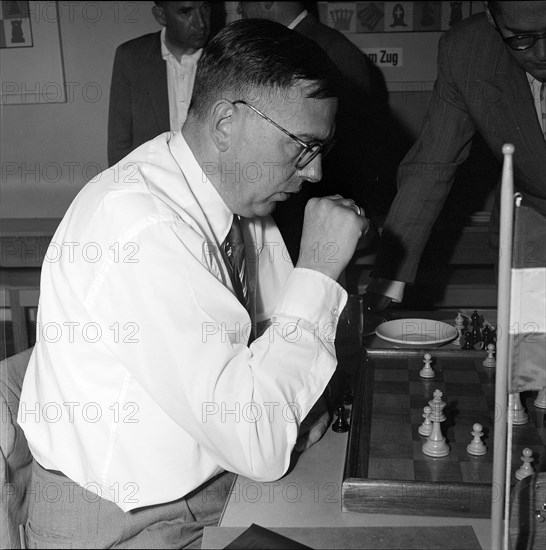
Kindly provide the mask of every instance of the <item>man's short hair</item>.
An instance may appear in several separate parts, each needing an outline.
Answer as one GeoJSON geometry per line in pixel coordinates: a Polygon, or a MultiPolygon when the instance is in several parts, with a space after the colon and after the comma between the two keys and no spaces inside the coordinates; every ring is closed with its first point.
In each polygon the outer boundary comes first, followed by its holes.
{"type": "Polygon", "coordinates": [[[293,87],[303,80],[311,82],[305,90],[306,97],[319,99],[339,96],[337,84],[340,80],[338,70],[322,49],[314,42],[276,22],[260,19],[236,20],[224,27],[206,46],[197,68],[189,114],[194,114],[198,118],[204,118],[214,102],[222,98],[233,100],[246,100],[257,106],[264,105],[278,93],[288,101],[299,99],[293,96],[293,87]]]}

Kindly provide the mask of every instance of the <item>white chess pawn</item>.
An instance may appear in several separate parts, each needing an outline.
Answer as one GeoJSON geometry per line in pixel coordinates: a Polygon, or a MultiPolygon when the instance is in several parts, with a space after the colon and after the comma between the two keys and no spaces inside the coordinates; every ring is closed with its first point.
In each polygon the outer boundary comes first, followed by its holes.
{"type": "Polygon", "coordinates": [[[433,378],[435,375],[435,373],[431,366],[432,359],[430,354],[429,353],[425,353],[423,361],[425,365],[424,366],[419,373],[420,377],[425,378],[433,378]]]}
{"type": "Polygon", "coordinates": [[[452,343],[459,346],[461,343],[461,339],[463,334],[464,326],[464,319],[460,312],[458,312],[456,317],[455,320],[455,327],[458,333],[457,339],[452,343]]]}
{"type": "Polygon", "coordinates": [[[432,408],[429,405],[425,406],[423,411],[423,415],[422,415],[424,419],[423,423],[419,426],[418,431],[419,434],[425,437],[427,437],[431,434],[432,430],[432,426],[433,424],[430,418],[432,412],[432,408]]]}
{"type": "Polygon", "coordinates": [[[486,359],[482,362],[482,365],[489,368],[493,368],[496,367],[495,351],[495,347],[494,344],[489,343],[487,347],[487,355],[486,359]]]}
{"type": "Polygon", "coordinates": [[[528,415],[524,409],[522,405],[519,393],[514,393],[513,396],[512,404],[509,409],[509,414],[513,425],[522,425],[527,423],[529,419],[528,415]]]}
{"type": "Polygon", "coordinates": [[[520,468],[516,470],[515,475],[516,479],[521,480],[530,475],[534,473],[531,463],[534,459],[532,457],[533,451],[529,448],[524,448],[522,452],[523,453],[521,458],[522,464],[520,468]]]}
{"type": "Polygon", "coordinates": [[[487,450],[486,446],[481,439],[483,435],[483,428],[481,424],[475,423],[473,427],[472,435],[474,436],[472,440],[467,446],[467,452],[472,455],[477,456],[481,456],[486,454],[487,450]]]}
{"type": "Polygon", "coordinates": [[[546,388],[543,388],[543,389],[539,391],[534,401],[533,402],[534,406],[541,409],[546,409],[546,388]]]}

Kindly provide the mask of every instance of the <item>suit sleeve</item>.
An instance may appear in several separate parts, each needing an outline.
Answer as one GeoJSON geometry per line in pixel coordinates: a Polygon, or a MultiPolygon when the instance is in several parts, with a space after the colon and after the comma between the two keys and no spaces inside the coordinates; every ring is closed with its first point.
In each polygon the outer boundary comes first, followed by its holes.
{"type": "Polygon", "coordinates": [[[421,134],[400,165],[397,172],[398,191],[387,216],[383,230],[380,249],[372,276],[406,282],[414,282],[422,254],[435,223],[451,190],[457,169],[468,157],[476,127],[468,111],[462,90],[453,75],[451,61],[468,64],[467,60],[460,60],[451,42],[444,37],[440,41],[438,55],[438,75],[434,87],[431,100],[426,113],[421,134]]]}
{"type": "Polygon", "coordinates": [[[108,141],[107,145],[108,161],[108,165],[111,166],[117,163],[133,149],[133,133],[132,104],[131,100],[132,96],[130,79],[128,78],[124,52],[120,45],[116,51],[113,68],[110,95],[108,126],[108,141]]]}

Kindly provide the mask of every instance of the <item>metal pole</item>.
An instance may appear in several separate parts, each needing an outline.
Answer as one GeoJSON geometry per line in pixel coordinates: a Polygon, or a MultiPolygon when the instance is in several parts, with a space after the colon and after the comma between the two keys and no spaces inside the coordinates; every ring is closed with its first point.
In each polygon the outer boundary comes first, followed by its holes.
{"type": "Polygon", "coordinates": [[[502,549],[503,529],[503,517],[507,423],[507,399],[509,356],[509,336],[511,277],[512,260],[514,193],[512,156],[515,149],[512,144],[505,144],[502,150],[504,157],[501,186],[500,236],[499,253],[499,272],[497,305],[498,309],[498,332],[500,336],[497,341],[497,359],[495,397],[495,402],[500,412],[500,418],[496,418],[494,430],[493,484],[493,495],[491,513],[492,549],[502,549]]]}

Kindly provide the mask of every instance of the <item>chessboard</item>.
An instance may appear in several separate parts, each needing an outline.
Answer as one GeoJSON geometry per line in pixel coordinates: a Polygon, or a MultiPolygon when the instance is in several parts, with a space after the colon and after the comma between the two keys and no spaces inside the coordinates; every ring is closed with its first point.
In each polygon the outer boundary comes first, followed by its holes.
{"type": "MultiPolygon", "coordinates": [[[[369,349],[357,374],[350,420],[350,430],[342,486],[342,507],[343,511],[449,516],[490,517],[492,499],[500,497],[500,492],[492,486],[492,474],[495,422],[506,421],[495,403],[495,368],[482,365],[488,354],[482,350],[437,348],[429,350],[401,349],[369,349]],[[417,431],[424,421],[423,411],[432,399],[435,389],[442,392],[444,420],[441,424],[441,431],[449,447],[449,454],[439,458],[423,454],[423,444],[428,440],[417,431]],[[481,424],[486,452],[481,457],[467,453],[467,446],[473,439],[472,431],[476,423],[481,424]],[[433,378],[424,378],[419,375],[425,365],[424,353],[430,353],[433,378]]],[[[523,448],[531,449],[533,461],[531,465],[535,472],[546,471],[546,409],[537,408],[533,404],[537,391],[520,394],[528,419],[525,424],[513,426],[511,481],[516,484],[515,471],[521,468],[523,448]]]]}

